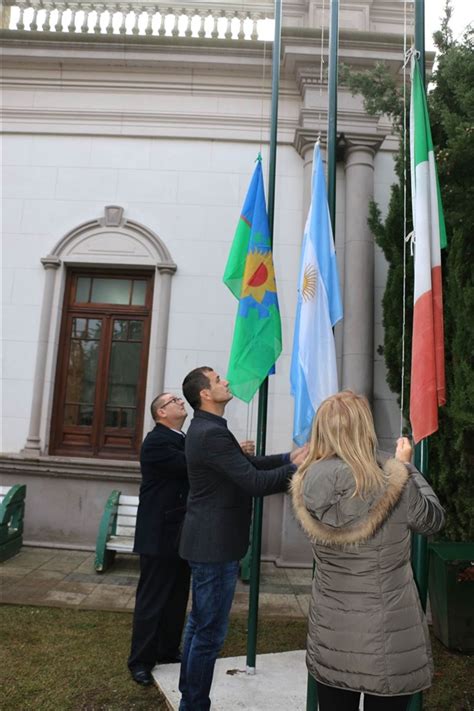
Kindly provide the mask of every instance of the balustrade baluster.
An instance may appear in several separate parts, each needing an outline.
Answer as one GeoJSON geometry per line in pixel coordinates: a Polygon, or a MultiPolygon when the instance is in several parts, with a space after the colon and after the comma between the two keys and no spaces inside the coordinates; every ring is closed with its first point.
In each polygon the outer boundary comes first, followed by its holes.
{"type": "Polygon", "coordinates": [[[24,20],[24,14],[25,8],[22,2],[20,5],[19,3],[19,15],[16,27],[17,30],[23,30],[25,29],[24,20]]]}
{"type": "Polygon", "coordinates": [[[186,18],[185,28],[184,35],[186,37],[192,37],[192,20],[194,15],[194,11],[192,9],[186,8],[183,12],[186,18]]]}
{"type": "Polygon", "coordinates": [[[76,31],[76,17],[77,7],[75,7],[73,3],[69,3],[69,8],[71,11],[71,16],[69,19],[69,24],[67,27],[67,31],[72,33],[76,31]]]}
{"type": "Polygon", "coordinates": [[[212,20],[211,33],[211,38],[213,39],[217,39],[218,37],[218,20],[220,15],[215,12],[211,10],[210,15],[212,20]]]}
{"type": "Polygon", "coordinates": [[[173,17],[173,23],[171,29],[171,36],[175,37],[179,36],[179,10],[174,11],[173,7],[168,9],[168,14],[171,14],[173,17]]]}
{"type": "Polygon", "coordinates": [[[37,18],[40,7],[34,2],[32,2],[33,10],[33,14],[32,19],[30,25],[30,31],[37,31],[38,29],[37,18]]]}
{"type": "Polygon", "coordinates": [[[145,35],[149,36],[153,34],[153,28],[152,23],[154,15],[156,11],[156,9],[152,7],[150,8],[146,8],[147,16],[147,23],[145,29],[145,35]]]}
{"type": "Polygon", "coordinates": [[[160,16],[160,20],[158,28],[158,36],[164,36],[166,31],[165,26],[165,11],[160,8],[159,12],[160,16]]]}
{"type": "Polygon", "coordinates": [[[237,38],[240,40],[244,40],[245,36],[244,23],[247,17],[247,12],[239,12],[235,14],[238,16],[239,24],[239,30],[237,38]]]}
{"type": "Polygon", "coordinates": [[[114,30],[113,25],[113,19],[115,8],[117,6],[110,4],[106,4],[106,9],[109,14],[108,21],[106,28],[106,33],[110,35],[113,34],[114,30]]]}
{"type": "Polygon", "coordinates": [[[95,7],[96,14],[96,18],[93,29],[94,34],[100,34],[101,32],[101,16],[104,9],[104,6],[98,3],[95,7]]]}
{"type": "MultiPolygon", "coordinates": [[[[119,12],[121,16],[121,22],[118,31],[122,35],[126,34],[127,30],[126,24],[128,15],[131,9],[130,5],[121,3],[116,5],[115,5],[113,13],[119,12]]],[[[113,29],[111,33],[115,33],[113,29]]],[[[113,28],[113,22],[112,25],[113,28]]]]}
{"type": "Polygon", "coordinates": [[[199,24],[198,33],[197,33],[199,38],[204,38],[206,35],[205,23],[207,18],[209,15],[209,11],[205,10],[204,11],[200,11],[195,13],[199,14],[199,24]]]}
{"type": "Polygon", "coordinates": [[[88,26],[89,14],[91,10],[91,5],[87,4],[81,3],[81,8],[83,11],[83,19],[82,24],[80,28],[81,33],[85,34],[89,33],[88,32],[89,27],[88,26]]]}
{"type": "Polygon", "coordinates": [[[141,13],[141,10],[137,8],[137,9],[133,10],[135,19],[134,24],[132,28],[132,34],[137,35],[139,34],[139,21],[141,13]]]}
{"type": "Polygon", "coordinates": [[[250,16],[252,21],[252,25],[251,40],[258,40],[258,22],[262,16],[258,13],[252,13],[250,16]]]}
{"type": "Polygon", "coordinates": [[[53,8],[57,11],[57,15],[56,22],[54,26],[56,32],[62,32],[63,30],[63,14],[65,9],[64,5],[57,3],[53,3],[53,8]]]}
{"type": "Polygon", "coordinates": [[[45,14],[43,22],[42,31],[49,31],[51,30],[50,19],[51,11],[51,7],[50,3],[44,3],[43,6],[45,10],[45,14]]]}
{"type": "Polygon", "coordinates": [[[234,16],[234,13],[228,11],[223,13],[226,19],[226,27],[225,36],[224,34],[225,39],[232,39],[232,20],[234,16]]]}

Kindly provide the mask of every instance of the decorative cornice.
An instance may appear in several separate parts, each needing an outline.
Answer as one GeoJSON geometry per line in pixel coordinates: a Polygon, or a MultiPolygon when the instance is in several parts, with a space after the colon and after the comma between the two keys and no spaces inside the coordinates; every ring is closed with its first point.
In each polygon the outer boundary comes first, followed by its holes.
{"type": "MultiPolygon", "coordinates": [[[[13,109],[7,108],[0,112],[4,133],[28,133],[33,131],[39,134],[96,135],[94,134],[128,137],[142,136],[155,138],[159,132],[160,137],[175,138],[211,138],[215,140],[261,140],[261,135],[270,130],[270,119],[257,114],[250,116],[208,113],[190,114],[163,112],[130,111],[70,110],[40,109],[33,107],[17,107],[13,109]]],[[[279,143],[292,143],[296,122],[292,118],[287,119],[279,118],[279,143]]]]}

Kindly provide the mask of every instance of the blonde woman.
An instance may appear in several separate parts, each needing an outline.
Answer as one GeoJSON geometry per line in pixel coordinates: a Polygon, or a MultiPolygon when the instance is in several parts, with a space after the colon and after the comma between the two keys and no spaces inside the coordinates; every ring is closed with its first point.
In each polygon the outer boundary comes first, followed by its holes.
{"type": "Polygon", "coordinates": [[[310,605],[306,660],[310,674],[316,679],[320,711],[355,711],[359,708],[360,692],[364,692],[364,711],[405,711],[411,695],[430,686],[433,672],[428,629],[413,577],[410,560],[412,531],[430,535],[440,530],[444,522],[444,512],[434,492],[410,461],[412,452],[408,439],[398,439],[395,459],[376,451],[377,443],[372,416],[366,399],[350,391],[344,391],[325,400],[318,410],[313,425],[308,456],[295,475],[291,485],[295,515],[312,544],[315,561],[315,574],[310,605]]]}

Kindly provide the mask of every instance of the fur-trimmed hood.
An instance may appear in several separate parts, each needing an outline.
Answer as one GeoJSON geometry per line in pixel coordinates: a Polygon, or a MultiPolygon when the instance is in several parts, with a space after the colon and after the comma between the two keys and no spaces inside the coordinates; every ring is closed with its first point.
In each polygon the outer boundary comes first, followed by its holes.
{"type": "Polygon", "coordinates": [[[291,488],[293,507],[296,517],[303,530],[313,544],[343,546],[359,544],[372,538],[377,532],[397,505],[409,478],[407,467],[401,462],[395,459],[388,459],[382,467],[387,476],[387,484],[382,493],[374,501],[366,502],[357,497],[352,498],[354,487],[353,476],[348,466],[338,459],[315,462],[304,474],[297,472],[292,479],[291,488]],[[320,516],[331,520],[331,524],[321,521],[320,516]],[[344,505],[351,511],[348,515],[344,515],[344,505]]]}

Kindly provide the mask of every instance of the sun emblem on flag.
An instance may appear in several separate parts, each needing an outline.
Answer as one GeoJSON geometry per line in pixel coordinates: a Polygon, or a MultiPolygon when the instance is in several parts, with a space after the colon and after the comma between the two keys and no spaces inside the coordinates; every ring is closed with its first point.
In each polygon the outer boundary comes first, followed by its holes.
{"type": "Polygon", "coordinates": [[[308,301],[314,298],[316,291],[317,275],[315,267],[311,264],[307,264],[304,270],[302,287],[301,291],[303,300],[308,301]]]}
{"type": "Polygon", "coordinates": [[[271,251],[263,252],[256,250],[247,255],[246,265],[242,285],[242,290],[241,299],[250,296],[254,298],[257,302],[262,303],[267,291],[276,292],[276,287],[272,257],[271,251]]]}

